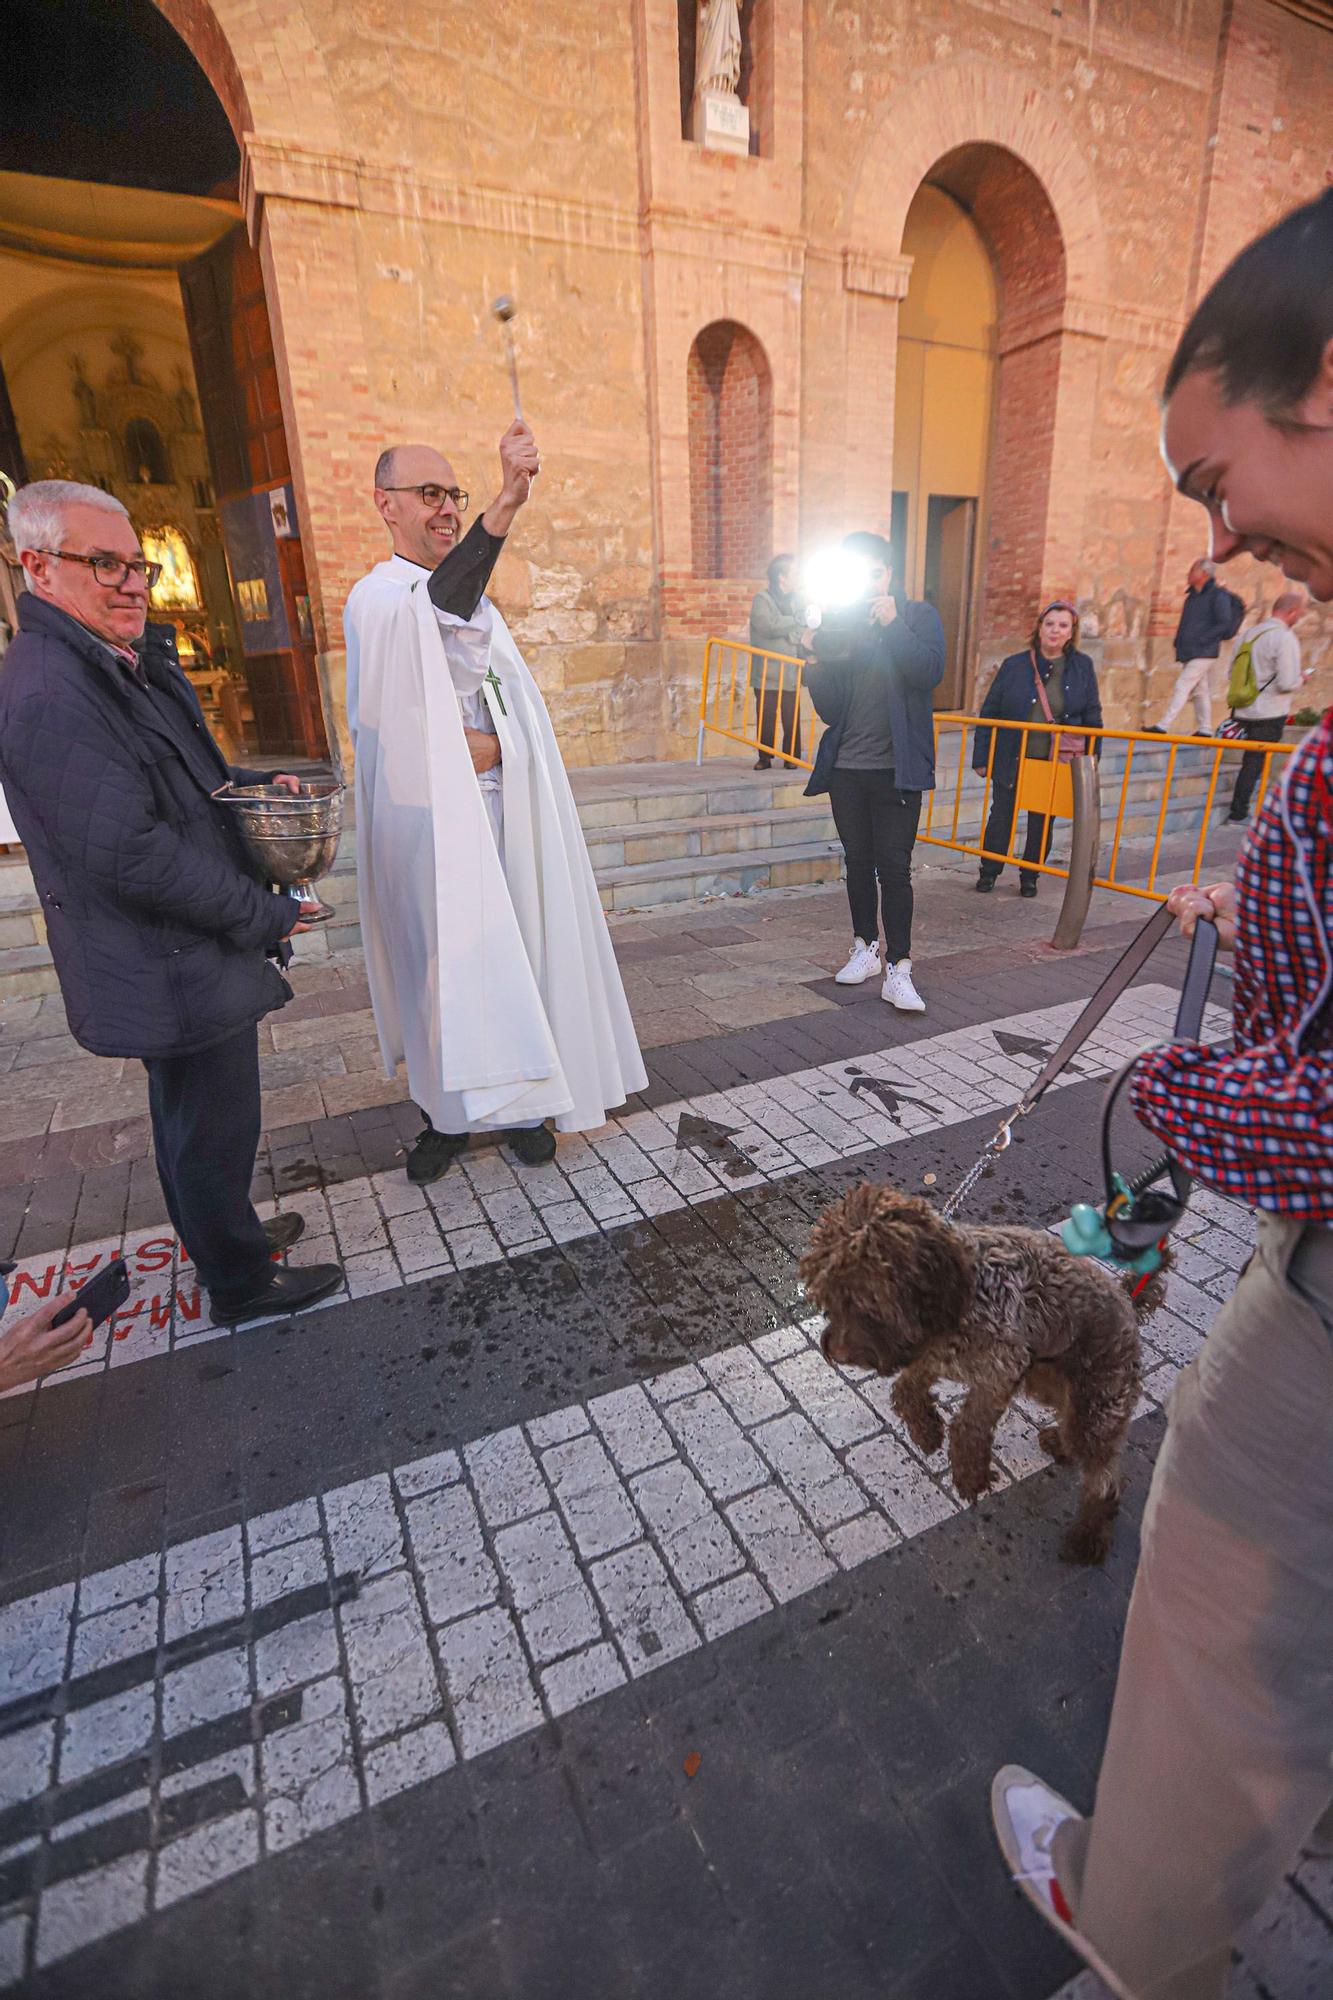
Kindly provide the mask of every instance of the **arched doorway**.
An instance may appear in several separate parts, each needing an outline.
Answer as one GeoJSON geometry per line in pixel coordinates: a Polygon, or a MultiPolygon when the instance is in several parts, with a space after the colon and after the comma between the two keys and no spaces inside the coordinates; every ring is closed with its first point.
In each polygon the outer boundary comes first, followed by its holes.
{"type": "Polygon", "coordinates": [[[1016,643],[1030,628],[1044,586],[1066,283],[1065,253],[1059,224],[1041,181],[1021,159],[998,145],[978,143],[956,148],[934,164],[909,207],[902,248],[913,260],[907,294],[900,312],[894,446],[895,534],[901,524],[909,586],[938,603],[949,640],[949,662],[938,704],[953,707],[968,701],[979,656],[1016,643]]]}
{"type": "Polygon", "coordinates": [[[953,708],[962,700],[978,551],[979,514],[985,492],[993,396],[997,287],[989,253],[976,227],[957,200],[936,186],[922,185],[909,211],[903,239],[903,254],[912,258],[909,288],[900,308],[895,384],[892,539],[898,563],[897,582],[907,595],[932,601],[940,611],[946,632],[947,667],[936,705],[953,708]]]}
{"type": "Polygon", "coordinates": [[[693,572],[696,578],[754,578],[762,573],[772,553],[772,376],[761,344],[749,330],[733,321],[717,321],[702,329],[691,347],[687,368],[688,421],[693,572]]]}
{"type": "Polygon", "coordinates": [[[248,241],[238,205],[239,153],[228,118],[200,66],[152,0],[120,0],[92,10],[81,0],[13,0],[6,10],[0,114],[0,466],[14,478],[70,477],[99,484],[120,498],[166,572],[154,596],[154,614],[175,624],[184,663],[234,758],[324,758],[328,753],[303,544],[259,258],[248,241]]]}

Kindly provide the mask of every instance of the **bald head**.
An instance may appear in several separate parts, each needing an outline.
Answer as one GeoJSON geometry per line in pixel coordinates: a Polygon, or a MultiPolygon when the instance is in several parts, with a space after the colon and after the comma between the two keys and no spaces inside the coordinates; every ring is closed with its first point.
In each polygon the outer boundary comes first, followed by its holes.
{"type": "Polygon", "coordinates": [[[432,570],[456,544],[461,531],[461,506],[452,496],[458,485],[450,462],[434,448],[423,444],[405,444],[385,448],[375,466],[375,504],[390,531],[394,553],[432,570]]]}
{"type": "Polygon", "coordinates": [[[1293,626],[1305,612],[1308,602],[1307,593],[1299,588],[1280,593],[1275,600],[1272,609],[1272,616],[1281,620],[1289,626],[1293,626]]]}

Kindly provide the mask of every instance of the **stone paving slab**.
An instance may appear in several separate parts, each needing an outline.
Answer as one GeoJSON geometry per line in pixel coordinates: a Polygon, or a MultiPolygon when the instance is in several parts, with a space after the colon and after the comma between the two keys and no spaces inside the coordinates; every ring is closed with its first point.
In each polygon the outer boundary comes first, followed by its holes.
{"type": "MultiPolygon", "coordinates": [[[[1038,964],[1021,945],[1007,956],[959,953],[923,1021],[897,1018],[871,997],[662,1050],[647,1097],[530,1178],[494,1150],[478,1152],[421,1200],[387,1154],[402,1107],[311,1123],[268,1163],[311,1226],[306,1248],[344,1243],[368,1285],[323,1311],[217,1338],[185,1308],[193,1288],[167,1231],[149,1240],[143,1307],[91,1371],[0,1406],[0,1977],[38,1996],[380,1996],[596,1994],[1039,2000],[1076,1969],[1004,1880],[991,1846],[985,1795],[995,1764],[1022,1756],[1085,1804],[1095,1771],[1161,1405],[1248,1252],[1253,1217],[1207,1193],[1193,1202],[1167,1307],[1147,1328],[1147,1390],[1131,1444],[1127,1517],[1105,1572],[1082,1576],[1054,1561],[1071,1479],[1040,1462],[1029,1410],[1012,1411],[997,1442],[1002,1489],[970,1510],[900,1433],[882,1384],[826,1367],[812,1346],[794,1266],[819,1207],[864,1174],[947,1188],[1026,1080],[1047,1043],[1104,970],[1104,951],[1038,964]],[[360,1148],[369,1129],[386,1134],[374,1165],[360,1148]]],[[[1048,1223],[1092,1189],[1100,1074],[1165,1029],[1170,993],[1145,984],[974,1197],[975,1216],[1048,1223]]],[[[123,1237],[131,1199],[147,1229],[159,1213],[123,1161],[119,1196],[86,1206],[88,1175],[68,1169],[33,1184],[22,1225],[49,1254],[25,1261],[31,1290],[75,1242],[89,1267],[123,1237]]],[[[1328,1879],[1307,1866],[1246,1940],[1236,1993],[1301,2000],[1333,1917],[1328,1879]]]]}
{"type": "MultiPolygon", "coordinates": [[[[612,1119],[597,1133],[562,1138],[552,1165],[531,1170],[493,1150],[469,1154],[457,1170],[426,1191],[410,1186],[402,1169],[279,1197],[262,1209],[301,1212],[307,1232],[288,1260],[296,1264],[343,1259],[348,1283],[330,1305],[578,1237],[645,1215],[656,1216],[748,1186],[779,1182],[801,1171],[964,1121],[984,1109],[1008,1111],[1079,1010],[1072,1002],[926,1037],[905,1051],[897,1046],[796,1071],[765,1083],[715,1091],[612,1119]],[[1006,1055],[996,1033],[1023,1044],[1022,1055],[1006,1055]]],[[[123,1254],[131,1270],[131,1294],[84,1360],[46,1379],[38,1398],[105,1368],[125,1366],[174,1347],[237,1336],[213,1325],[188,1259],[164,1221],[135,1231],[22,1258],[9,1284],[13,1304],[34,1303],[66,1285],[81,1285],[110,1259],[123,1254]]],[[[1142,1049],[1168,1035],[1175,1001],[1169,989],[1149,983],[1127,993],[1079,1057],[1083,1077],[1119,1068],[1127,1049],[1142,1049]]],[[[1223,1032],[1226,1019],[1215,1009],[1211,1032],[1223,1032]]]]}

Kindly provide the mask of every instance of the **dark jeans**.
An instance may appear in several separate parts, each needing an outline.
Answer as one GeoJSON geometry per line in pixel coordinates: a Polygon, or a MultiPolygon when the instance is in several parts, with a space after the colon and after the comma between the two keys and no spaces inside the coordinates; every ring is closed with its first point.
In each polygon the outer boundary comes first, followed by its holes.
{"type": "Polygon", "coordinates": [[[156,1162],[169,1216],[215,1307],[243,1302],[265,1279],[271,1260],[265,1232],[251,1201],[250,1190],[261,1127],[261,1109],[257,1030],[253,1025],[215,1047],[188,1055],[145,1059],[156,1162]]]}
{"type": "MultiPolygon", "coordinates": [[[[997,782],[993,784],[991,805],[982,845],[993,852],[1007,852],[1013,831],[1016,809],[1016,782],[1006,783],[997,782]]],[[[1044,862],[1049,852],[1054,830],[1054,819],[1045,815],[1028,812],[1024,858],[1028,861],[1044,862]]],[[[981,859],[979,872],[981,880],[996,881],[1005,865],[1001,861],[981,859]]],[[[1020,882],[1036,885],[1038,878],[1036,870],[1020,868],[1020,882]]]]}
{"type": "Polygon", "coordinates": [[[868,943],[878,939],[880,927],[879,907],[882,902],[885,955],[888,964],[910,955],[913,908],[910,863],[921,811],[922,793],[898,789],[895,771],[834,770],[830,782],[830,804],[846,859],[847,891],[854,934],[868,943]]]}
{"type": "Polygon", "coordinates": [[[796,689],[782,690],[771,688],[765,690],[755,689],[757,720],[757,735],[760,746],[758,762],[760,768],[770,768],[776,740],[778,711],[780,703],[782,726],[782,754],[785,758],[801,756],[801,736],[796,689]]]}
{"type": "MultiPolygon", "coordinates": [[[[1248,814],[1253,795],[1262,773],[1264,752],[1247,752],[1242,758],[1229,809],[1231,815],[1240,819],[1248,814]]],[[[1267,743],[1276,743],[1282,740],[1286,718],[1281,716],[1273,718],[1243,722],[1246,739],[1267,743]]]]}

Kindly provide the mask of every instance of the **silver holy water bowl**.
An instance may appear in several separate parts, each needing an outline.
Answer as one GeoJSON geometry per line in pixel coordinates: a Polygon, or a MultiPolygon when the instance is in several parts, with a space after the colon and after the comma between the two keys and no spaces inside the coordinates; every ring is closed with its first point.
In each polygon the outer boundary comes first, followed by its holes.
{"type": "Polygon", "coordinates": [[[229,786],[215,794],[218,803],[231,809],[248,852],[271,882],[297,896],[303,904],[302,923],[325,921],[335,913],[321,902],[312,885],[332,869],[340,842],[345,786],[335,778],[318,778],[302,784],[299,795],[273,785],[229,786]]]}

